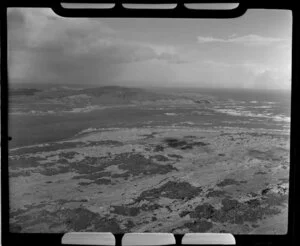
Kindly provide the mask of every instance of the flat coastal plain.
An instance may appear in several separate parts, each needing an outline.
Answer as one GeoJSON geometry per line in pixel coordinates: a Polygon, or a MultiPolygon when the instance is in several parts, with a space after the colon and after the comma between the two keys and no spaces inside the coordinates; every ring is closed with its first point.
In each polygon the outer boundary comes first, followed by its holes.
{"type": "Polygon", "coordinates": [[[287,212],[289,173],[289,137],[286,133],[274,130],[230,128],[202,128],[189,126],[172,126],[96,129],[84,132],[65,140],[10,149],[10,223],[12,232],[50,232],[55,233],[71,231],[110,231],[114,233],[135,232],[171,232],[175,233],[198,232],[233,232],[237,234],[283,234],[287,232],[287,212]]]}

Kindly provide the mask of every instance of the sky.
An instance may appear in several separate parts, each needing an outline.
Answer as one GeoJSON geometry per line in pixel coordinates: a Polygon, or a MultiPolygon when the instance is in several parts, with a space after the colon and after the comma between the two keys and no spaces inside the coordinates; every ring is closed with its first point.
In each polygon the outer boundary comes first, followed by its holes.
{"type": "Polygon", "coordinates": [[[287,10],[248,10],[242,17],[230,19],[141,19],[129,18],[125,19],[107,18],[66,18],[58,16],[50,9],[16,8],[8,10],[8,58],[10,83],[36,83],[75,84],[82,83],[100,86],[107,85],[136,86],[193,87],[271,89],[290,89],[291,83],[291,52],[292,12],[287,10]]]}

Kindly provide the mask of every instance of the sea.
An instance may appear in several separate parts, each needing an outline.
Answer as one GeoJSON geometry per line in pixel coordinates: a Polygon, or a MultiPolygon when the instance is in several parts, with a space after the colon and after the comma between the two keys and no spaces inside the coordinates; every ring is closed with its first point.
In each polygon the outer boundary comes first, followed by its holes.
{"type": "MultiPolygon", "coordinates": [[[[100,105],[78,106],[78,102],[72,110],[66,111],[60,110],[59,107],[45,111],[27,110],[27,113],[19,111],[20,103],[9,103],[9,134],[12,138],[9,144],[9,148],[14,148],[31,145],[66,140],[84,132],[91,132],[97,130],[101,130],[121,128],[158,127],[186,127],[216,129],[232,128],[276,130],[289,133],[290,129],[291,113],[291,91],[275,90],[226,89],[180,88],[171,89],[169,88],[161,88],[160,92],[184,93],[193,97],[198,95],[204,95],[210,98],[209,102],[204,104],[184,103],[165,103],[161,105],[157,104],[146,104],[140,103],[124,105],[118,105],[107,107],[100,105]]],[[[28,100],[27,108],[34,104],[34,101],[28,100]]],[[[69,86],[63,89],[68,90],[69,86]]]]}

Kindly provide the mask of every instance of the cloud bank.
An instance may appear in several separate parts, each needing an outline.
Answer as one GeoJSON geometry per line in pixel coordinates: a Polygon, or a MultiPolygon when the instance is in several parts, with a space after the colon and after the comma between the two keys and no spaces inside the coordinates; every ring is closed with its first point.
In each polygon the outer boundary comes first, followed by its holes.
{"type": "Polygon", "coordinates": [[[265,46],[289,41],[287,39],[270,37],[265,37],[257,35],[251,34],[249,35],[242,36],[236,37],[237,36],[227,38],[227,39],[218,38],[203,36],[198,36],[197,39],[198,43],[223,43],[240,44],[250,46],[265,46]]]}
{"type": "Polygon", "coordinates": [[[51,11],[46,9],[38,10],[33,9],[25,10],[16,9],[9,12],[8,17],[8,33],[10,76],[13,78],[22,78],[26,77],[28,80],[63,83],[82,83],[80,82],[105,84],[114,81],[116,76],[122,73],[124,63],[135,63],[157,59],[165,62],[176,63],[184,62],[176,51],[168,46],[153,45],[148,43],[126,40],[118,36],[115,31],[100,21],[93,19],[66,19],[54,16],[51,11]]]}
{"type": "Polygon", "coordinates": [[[199,25],[180,27],[178,22],[162,21],[160,26],[150,20],[141,25],[135,20],[123,20],[91,19],[85,18],[69,19],[56,16],[50,9],[11,9],[8,13],[8,33],[9,77],[11,82],[58,83],[66,84],[81,83],[103,85],[163,86],[176,87],[180,86],[201,87],[275,88],[284,89],[290,88],[291,56],[291,47],[288,39],[283,35],[264,36],[256,34],[240,35],[242,34],[228,35],[232,29],[225,30],[212,26],[203,32],[203,36],[197,36],[199,25]],[[184,30],[189,35],[181,36],[179,30],[184,30]],[[216,38],[222,32],[226,38],[216,38]],[[147,33],[152,30],[151,36],[147,33]]]}

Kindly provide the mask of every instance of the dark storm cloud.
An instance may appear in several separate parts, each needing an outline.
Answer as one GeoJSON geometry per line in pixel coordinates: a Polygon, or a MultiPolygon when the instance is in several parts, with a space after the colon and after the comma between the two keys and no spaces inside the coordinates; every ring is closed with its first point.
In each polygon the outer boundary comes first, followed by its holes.
{"type": "Polygon", "coordinates": [[[77,19],[72,21],[57,17],[53,17],[47,12],[42,13],[36,10],[26,11],[14,10],[9,12],[8,18],[9,28],[9,47],[11,70],[11,77],[23,78],[27,80],[32,80],[40,82],[47,81],[52,81],[56,83],[90,83],[107,84],[114,80],[123,69],[122,63],[130,63],[150,60],[154,59],[164,60],[172,62],[180,59],[167,53],[159,54],[149,45],[121,39],[116,36],[114,31],[99,21],[84,19],[77,19]]]}

